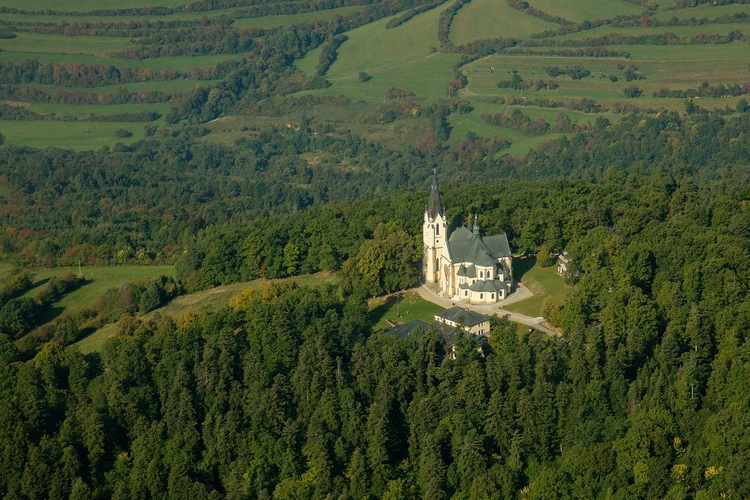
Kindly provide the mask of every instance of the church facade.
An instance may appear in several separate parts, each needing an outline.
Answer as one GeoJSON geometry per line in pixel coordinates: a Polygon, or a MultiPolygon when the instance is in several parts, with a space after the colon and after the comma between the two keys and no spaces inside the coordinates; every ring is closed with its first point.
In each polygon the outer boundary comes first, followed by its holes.
{"type": "Polygon", "coordinates": [[[441,202],[436,177],[433,178],[429,203],[425,211],[423,229],[423,271],[425,282],[436,284],[441,295],[452,300],[477,304],[494,303],[503,300],[511,293],[512,281],[512,258],[506,234],[490,236],[482,236],[476,217],[472,225],[468,228],[463,225],[448,235],[448,228],[441,202]]]}

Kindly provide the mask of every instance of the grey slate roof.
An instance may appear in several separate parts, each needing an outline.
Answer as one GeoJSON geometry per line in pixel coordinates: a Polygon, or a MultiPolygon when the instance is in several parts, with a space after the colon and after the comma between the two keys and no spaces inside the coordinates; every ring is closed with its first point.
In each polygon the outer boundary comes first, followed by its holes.
{"type": "Polygon", "coordinates": [[[434,220],[437,215],[442,215],[443,211],[440,200],[439,190],[435,171],[433,173],[433,178],[431,190],[429,203],[427,209],[427,213],[430,220],[434,220]]]}
{"type": "Polygon", "coordinates": [[[436,314],[435,316],[454,322],[458,322],[459,318],[463,316],[463,324],[467,327],[471,327],[488,320],[487,317],[481,314],[456,306],[436,314]]]}
{"type": "Polygon", "coordinates": [[[452,233],[447,244],[450,257],[453,262],[470,262],[478,266],[485,267],[492,267],[499,259],[511,256],[506,234],[490,236],[484,238],[480,235],[471,233],[467,228],[461,227],[452,233]]]}
{"type": "Polygon", "coordinates": [[[478,280],[469,287],[470,290],[476,292],[495,292],[504,287],[503,285],[499,280],[495,280],[487,281],[478,280]]]}

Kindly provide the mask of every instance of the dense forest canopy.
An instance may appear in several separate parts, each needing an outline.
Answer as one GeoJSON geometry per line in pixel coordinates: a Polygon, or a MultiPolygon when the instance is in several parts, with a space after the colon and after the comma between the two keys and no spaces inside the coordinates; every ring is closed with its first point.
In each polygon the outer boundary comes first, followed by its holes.
{"type": "Polygon", "coordinates": [[[525,34],[462,42],[470,1],[354,0],[280,2],[209,0],[182,5],[72,10],[0,7],[0,41],[20,44],[0,69],[0,122],[92,126],[115,123],[118,142],[95,148],[34,148],[0,134],[0,259],[15,268],[0,279],[0,495],[8,499],[495,499],[709,499],[750,497],[750,445],[747,384],[750,377],[750,109],[735,67],[724,82],[701,82],[696,89],[659,87],[653,68],[624,63],[639,46],[742,51],[749,17],[739,2],[714,2],[720,13],[689,18],[683,10],[707,2],[679,0],[668,10],[645,0],[604,1],[611,17],[586,19],[550,14],[533,2],[504,1],[501,7],[536,28],[525,34]],[[418,286],[423,216],[431,173],[437,172],[447,219],[454,229],[476,215],[483,232],[507,234],[514,253],[542,258],[567,251],[570,294],[549,318],[563,333],[552,338],[494,316],[488,341],[458,336],[453,345],[433,327],[402,340],[376,330],[368,299],[418,286]],[[439,94],[408,79],[384,86],[382,64],[332,79],[339,56],[379,20],[384,31],[421,29],[424,18],[433,20],[429,51],[407,64],[440,60],[439,94]],[[70,273],[35,282],[34,274],[58,266],[121,266],[169,264],[176,275],[131,279],[71,313],[56,310],[62,297],[87,285],[87,278],[70,273]],[[152,311],[181,295],[260,278],[273,280],[243,291],[221,308],[171,317],[152,311]],[[29,56],[22,44],[74,38],[111,47],[106,54],[29,56]],[[97,350],[84,354],[76,343],[107,324],[116,332],[97,350]],[[333,283],[303,287],[293,279],[322,271],[337,276],[333,283]],[[616,100],[602,90],[594,100],[578,89],[610,87],[625,95],[616,100]],[[526,56],[554,58],[543,70],[525,63],[526,56]],[[271,26],[252,23],[273,15],[295,20],[271,26]],[[330,91],[344,81],[356,82],[345,96],[330,91]],[[185,59],[213,62],[187,69],[185,59]],[[97,112],[64,114],[80,105],[97,112]],[[385,95],[365,89],[382,84],[385,95]]]}

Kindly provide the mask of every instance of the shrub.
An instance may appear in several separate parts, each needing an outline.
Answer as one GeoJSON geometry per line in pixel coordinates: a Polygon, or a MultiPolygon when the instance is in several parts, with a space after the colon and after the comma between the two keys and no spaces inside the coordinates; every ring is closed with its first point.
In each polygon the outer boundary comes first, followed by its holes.
{"type": "Polygon", "coordinates": [[[133,134],[129,131],[125,129],[117,129],[114,134],[116,138],[124,138],[131,137],[133,134]]]}

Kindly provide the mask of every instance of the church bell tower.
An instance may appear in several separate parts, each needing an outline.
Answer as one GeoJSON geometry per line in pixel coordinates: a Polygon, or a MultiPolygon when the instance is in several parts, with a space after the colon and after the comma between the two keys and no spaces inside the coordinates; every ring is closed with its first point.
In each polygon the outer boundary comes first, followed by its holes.
{"type": "Polygon", "coordinates": [[[429,202],[424,214],[423,233],[423,270],[424,278],[426,283],[440,283],[441,254],[447,237],[444,211],[441,205],[438,185],[435,171],[433,171],[433,177],[429,202]]]}

